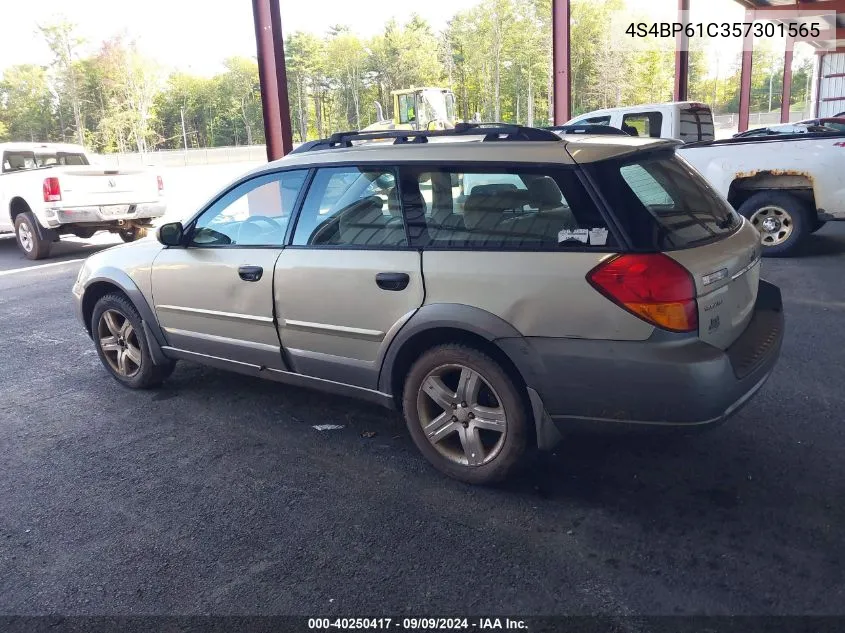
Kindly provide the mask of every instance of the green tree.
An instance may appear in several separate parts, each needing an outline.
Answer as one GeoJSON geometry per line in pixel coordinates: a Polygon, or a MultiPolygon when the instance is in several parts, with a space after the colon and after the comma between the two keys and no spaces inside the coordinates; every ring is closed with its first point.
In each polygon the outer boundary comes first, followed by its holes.
{"type": "Polygon", "coordinates": [[[39,66],[27,64],[8,68],[0,81],[0,120],[6,132],[1,136],[20,141],[45,141],[53,139],[53,105],[46,70],[39,66]]]}
{"type": "MultiPolygon", "coordinates": [[[[39,26],[38,29],[50,50],[53,56],[52,68],[54,73],[54,80],[55,92],[59,105],[60,116],[62,106],[66,104],[71,108],[74,124],[74,133],[79,144],[83,144],[85,140],[85,128],[83,122],[82,102],[79,87],[80,81],[79,48],[85,41],[76,34],[76,25],[64,19],[56,22],[39,26]]],[[[65,126],[62,121],[61,128],[62,139],[64,138],[65,126]]]]}

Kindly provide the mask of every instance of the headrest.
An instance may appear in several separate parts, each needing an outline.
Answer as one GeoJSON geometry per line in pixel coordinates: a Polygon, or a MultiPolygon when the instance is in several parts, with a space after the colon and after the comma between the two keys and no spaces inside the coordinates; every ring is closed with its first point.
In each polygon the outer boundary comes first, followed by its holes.
{"type": "Polygon", "coordinates": [[[562,203],[562,197],[560,189],[553,179],[546,177],[542,177],[531,181],[528,187],[528,194],[532,204],[539,207],[560,206],[562,203]]]}

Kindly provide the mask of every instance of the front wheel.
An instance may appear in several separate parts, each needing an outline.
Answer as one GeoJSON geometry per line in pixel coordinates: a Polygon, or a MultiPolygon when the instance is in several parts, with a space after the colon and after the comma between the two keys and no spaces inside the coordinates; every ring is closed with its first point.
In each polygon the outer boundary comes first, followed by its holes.
{"type": "Polygon", "coordinates": [[[175,363],[171,362],[165,365],[157,365],[153,363],[141,318],[134,306],[124,295],[114,293],[106,295],[97,302],[92,313],[91,326],[92,334],[100,360],[112,377],[125,386],[136,389],[145,389],[160,385],[173,371],[175,363]]]}
{"type": "Polygon", "coordinates": [[[764,191],[751,196],[739,207],[738,212],[749,219],[751,223],[760,233],[764,256],[780,257],[793,255],[807,238],[813,227],[812,219],[804,202],[795,196],[784,192],[764,191]]]}
{"type": "Polygon", "coordinates": [[[51,242],[46,240],[42,239],[36,225],[36,221],[32,213],[27,211],[18,215],[15,220],[15,230],[18,246],[23,252],[26,258],[33,260],[38,260],[48,257],[51,249],[51,242]]]}
{"type": "Polygon", "coordinates": [[[435,467],[455,479],[474,484],[488,484],[502,480],[519,465],[527,449],[530,419],[521,391],[514,381],[498,363],[479,350],[456,344],[446,344],[427,351],[413,365],[406,379],[403,398],[404,415],[412,438],[420,451],[435,467]]]}

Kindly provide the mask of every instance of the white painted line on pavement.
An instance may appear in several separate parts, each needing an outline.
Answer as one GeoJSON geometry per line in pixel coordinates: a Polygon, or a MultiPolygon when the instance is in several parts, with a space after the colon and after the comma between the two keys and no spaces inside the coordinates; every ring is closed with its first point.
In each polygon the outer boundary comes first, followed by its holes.
{"type": "Polygon", "coordinates": [[[0,271],[0,277],[5,276],[52,267],[81,262],[85,259],[80,257],[79,259],[75,259],[38,265],[10,270],[0,271]]]}

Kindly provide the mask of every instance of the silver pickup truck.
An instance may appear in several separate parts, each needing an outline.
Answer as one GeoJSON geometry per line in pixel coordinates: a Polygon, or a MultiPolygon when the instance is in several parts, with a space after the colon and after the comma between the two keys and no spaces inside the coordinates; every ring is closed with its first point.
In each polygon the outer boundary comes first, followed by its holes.
{"type": "Polygon", "coordinates": [[[14,232],[20,249],[28,259],[42,259],[49,255],[52,244],[66,234],[88,239],[101,230],[118,233],[124,241],[130,242],[143,237],[155,219],[164,215],[166,208],[161,177],[147,170],[114,170],[92,167],[84,149],[79,145],[22,143],[0,144],[0,233],[14,232]]]}

